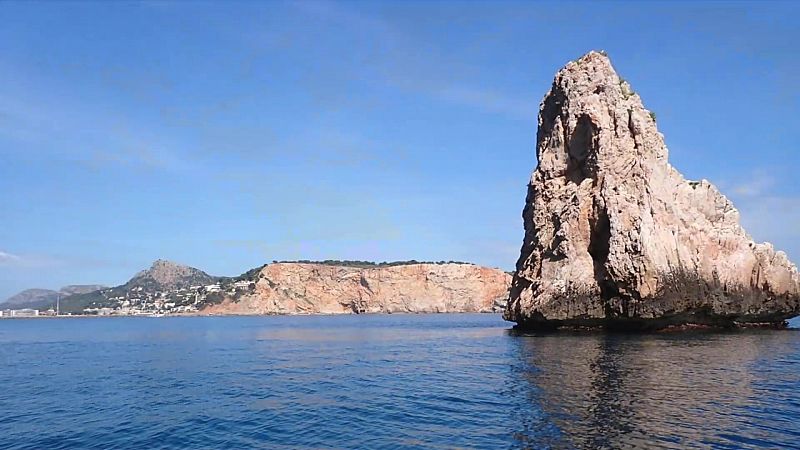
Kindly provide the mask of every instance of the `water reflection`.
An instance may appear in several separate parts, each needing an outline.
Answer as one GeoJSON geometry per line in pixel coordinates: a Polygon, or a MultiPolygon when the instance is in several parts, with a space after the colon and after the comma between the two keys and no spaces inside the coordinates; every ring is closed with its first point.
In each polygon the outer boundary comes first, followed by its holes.
{"type": "MultiPolygon", "coordinates": [[[[794,427],[769,427],[771,421],[798,417],[800,410],[796,395],[794,403],[774,396],[793,396],[799,380],[796,371],[775,370],[775,364],[791,364],[798,368],[797,349],[797,333],[790,331],[645,335],[591,334],[555,334],[538,336],[512,335],[517,341],[524,365],[518,375],[528,384],[529,392],[527,396],[533,410],[542,410],[544,423],[551,423],[560,430],[560,440],[550,447],[608,448],[645,447],[681,448],[714,446],[755,447],[796,444],[797,434],[794,427]]],[[[522,443],[537,439],[524,424],[522,443]]]]}

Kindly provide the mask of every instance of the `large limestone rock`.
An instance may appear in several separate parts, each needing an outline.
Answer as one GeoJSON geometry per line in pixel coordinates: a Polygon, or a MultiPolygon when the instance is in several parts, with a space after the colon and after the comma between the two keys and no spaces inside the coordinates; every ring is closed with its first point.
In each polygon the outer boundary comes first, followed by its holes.
{"type": "Polygon", "coordinates": [[[505,317],[524,328],[571,326],[595,326],[637,328],[656,328],[679,324],[727,325],[748,324],[778,324],[799,313],[800,281],[796,268],[783,252],[776,252],[770,244],[756,244],[739,224],[739,215],[732,203],[707,181],[688,181],[668,163],[663,136],[658,132],[653,114],[644,107],[638,95],[619,77],[604,54],[592,52],[562,68],[540,106],[537,151],[538,165],[531,178],[523,214],[525,235],[505,317]]]}
{"type": "Polygon", "coordinates": [[[512,277],[503,271],[467,264],[411,264],[372,268],[363,268],[301,263],[276,263],[265,266],[256,276],[254,292],[236,300],[230,299],[203,310],[203,314],[320,314],[486,312],[503,309],[512,277]]]}

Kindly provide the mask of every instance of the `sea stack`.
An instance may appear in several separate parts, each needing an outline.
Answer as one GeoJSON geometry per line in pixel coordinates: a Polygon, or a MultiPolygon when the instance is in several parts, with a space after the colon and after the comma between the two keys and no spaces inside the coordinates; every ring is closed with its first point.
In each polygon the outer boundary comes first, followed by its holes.
{"type": "Polygon", "coordinates": [[[780,326],[800,312],[800,278],[796,266],[768,243],[756,244],[739,224],[739,214],[731,202],[706,180],[688,181],[668,163],[668,152],[653,115],[625,80],[618,76],[604,52],[591,52],[561,68],[540,107],[537,138],[537,166],[529,183],[523,215],[525,234],[504,317],[524,329],[544,329],[564,327],[598,327],[614,329],[654,329],[685,325],[730,327],[752,325],[780,326]]]}

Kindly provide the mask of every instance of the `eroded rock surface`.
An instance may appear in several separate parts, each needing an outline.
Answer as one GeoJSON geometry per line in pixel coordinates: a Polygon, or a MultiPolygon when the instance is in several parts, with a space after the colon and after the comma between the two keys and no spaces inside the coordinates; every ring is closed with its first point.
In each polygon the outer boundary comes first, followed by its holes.
{"type": "Polygon", "coordinates": [[[538,165],[531,178],[523,214],[525,235],[504,317],[525,328],[572,326],[595,326],[633,328],[659,328],[680,323],[728,326],[740,324],[778,324],[799,313],[800,285],[797,268],[781,253],[768,244],[756,244],[739,224],[739,214],[730,201],[707,181],[688,181],[667,162],[668,151],[656,126],[655,116],[643,106],[641,99],[617,74],[605,54],[591,52],[560,70],[540,107],[537,146],[538,165]]]}
{"type": "Polygon", "coordinates": [[[503,271],[469,264],[413,264],[376,268],[362,268],[299,263],[276,263],[265,266],[256,276],[254,292],[236,300],[230,299],[203,310],[203,314],[324,314],[381,313],[491,312],[503,309],[512,277],[503,271]]]}

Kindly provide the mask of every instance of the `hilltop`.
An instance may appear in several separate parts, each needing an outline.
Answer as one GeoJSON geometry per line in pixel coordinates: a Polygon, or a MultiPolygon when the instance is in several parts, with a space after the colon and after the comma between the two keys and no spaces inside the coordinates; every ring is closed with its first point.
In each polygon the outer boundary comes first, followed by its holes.
{"type": "Polygon", "coordinates": [[[114,287],[101,289],[86,293],[81,293],[64,298],[61,303],[61,312],[76,313],[83,313],[85,309],[95,310],[105,308],[135,308],[140,305],[144,309],[157,309],[165,303],[178,304],[187,304],[194,301],[196,296],[194,291],[202,287],[216,283],[225,278],[212,276],[199,269],[165,260],[160,259],[153,262],[150,267],[135,274],[129,281],[122,285],[114,287]]]}

